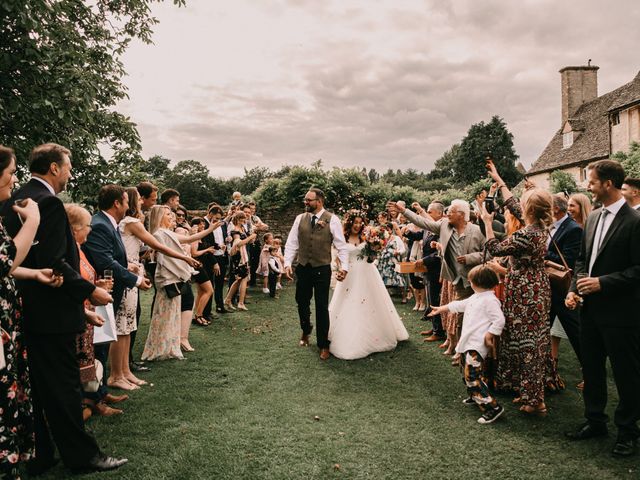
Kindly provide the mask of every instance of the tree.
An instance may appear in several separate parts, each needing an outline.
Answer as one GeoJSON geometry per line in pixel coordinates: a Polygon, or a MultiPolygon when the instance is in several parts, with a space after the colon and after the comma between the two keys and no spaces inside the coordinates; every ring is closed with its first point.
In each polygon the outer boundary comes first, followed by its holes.
{"type": "Polygon", "coordinates": [[[550,173],[550,184],[552,193],[560,193],[565,192],[569,194],[575,193],[580,191],[575,179],[570,173],[560,170],[556,170],[550,173]]]}
{"type": "MultiPolygon", "coordinates": [[[[0,143],[16,149],[21,174],[25,172],[29,151],[36,145],[47,142],[57,142],[71,149],[75,180],[69,185],[74,196],[94,195],[96,186],[111,181],[120,181],[135,171],[140,159],[140,139],[134,122],[114,110],[115,105],[127,95],[121,79],[125,73],[121,58],[132,38],[151,43],[152,26],[158,21],[150,15],[150,4],[162,0],[96,0],[89,2],[74,0],[43,1],[39,0],[0,0],[0,143]],[[114,153],[108,162],[100,150],[101,146],[114,153]]],[[[172,0],[175,5],[183,5],[185,0],[172,0]]]]}
{"type": "Polygon", "coordinates": [[[501,176],[509,186],[517,184],[522,178],[522,174],[516,169],[516,162],[518,158],[513,146],[513,135],[508,131],[505,123],[500,117],[494,116],[488,124],[482,122],[472,125],[462,142],[455,158],[454,169],[456,183],[461,186],[469,184],[487,176],[485,165],[485,159],[488,154],[492,157],[501,176]]]}
{"type": "Polygon", "coordinates": [[[180,202],[188,208],[193,209],[205,209],[212,199],[212,184],[208,169],[200,163],[194,160],[185,160],[178,162],[167,177],[167,185],[177,190],[180,194],[180,202]]]}
{"type": "Polygon", "coordinates": [[[632,142],[629,149],[629,153],[619,152],[611,156],[611,158],[620,161],[624,169],[627,176],[635,178],[640,178],[640,143],[636,142],[632,142]]]}
{"type": "Polygon", "coordinates": [[[450,149],[443,153],[441,157],[436,162],[433,170],[427,174],[427,178],[431,180],[440,179],[452,179],[455,175],[455,168],[457,156],[460,148],[460,144],[454,144],[450,149]]]}

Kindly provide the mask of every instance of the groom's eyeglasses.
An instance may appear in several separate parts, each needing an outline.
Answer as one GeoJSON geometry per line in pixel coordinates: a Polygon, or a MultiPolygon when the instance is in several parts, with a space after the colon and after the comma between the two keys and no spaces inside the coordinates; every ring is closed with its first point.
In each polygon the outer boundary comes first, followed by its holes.
{"type": "Polygon", "coordinates": [[[317,201],[317,199],[312,199],[304,198],[303,201],[304,203],[308,203],[317,201]]]}

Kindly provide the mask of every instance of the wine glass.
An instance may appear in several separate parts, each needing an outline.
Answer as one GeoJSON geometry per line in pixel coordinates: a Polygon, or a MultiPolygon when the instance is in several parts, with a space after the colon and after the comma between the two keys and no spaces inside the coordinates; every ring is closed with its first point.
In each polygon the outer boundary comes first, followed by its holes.
{"type": "MultiPolygon", "coordinates": [[[[109,269],[105,269],[103,272],[103,279],[111,283],[109,284],[113,285],[113,270],[109,269]]],[[[107,290],[110,292],[112,291],[112,287],[107,290]]]]}

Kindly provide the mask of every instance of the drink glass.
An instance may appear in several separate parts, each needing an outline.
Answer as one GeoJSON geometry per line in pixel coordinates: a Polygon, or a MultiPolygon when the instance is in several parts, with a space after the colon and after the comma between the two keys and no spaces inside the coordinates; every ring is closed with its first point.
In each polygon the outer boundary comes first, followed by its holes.
{"type": "MultiPolygon", "coordinates": [[[[108,281],[112,286],[113,284],[113,270],[109,269],[105,269],[103,272],[103,279],[108,281]]],[[[113,291],[112,290],[112,288],[108,288],[109,292],[113,291]]]]}

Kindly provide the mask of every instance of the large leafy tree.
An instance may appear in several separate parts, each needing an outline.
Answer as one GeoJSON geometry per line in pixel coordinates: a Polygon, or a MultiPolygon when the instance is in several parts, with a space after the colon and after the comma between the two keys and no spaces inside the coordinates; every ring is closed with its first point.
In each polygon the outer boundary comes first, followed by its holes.
{"type": "Polygon", "coordinates": [[[487,176],[485,165],[485,159],[488,154],[492,157],[501,176],[507,184],[512,186],[516,184],[522,179],[522,174],[516,169],[516,162],[518,158],[513,145],[513,136],[508,130],[504,121],[498,116],[494,116],[489,123],[482,122],[472,125],[466,136],[462,141],[456,154],[454,168],[455,175],[454,182],[459,185],[467,185],[487,176]]]}
{"type": "MultiPolygon", "coordinates": [[[[122,79],[125,73],[121,58],[132,38],[151,43],[152,26],[158,22],[150,13],[150,4],[163,0],[55,0],[0,0],[0,143],[14,147],[23,173],[32,146],[46,142],[59,143],[71,148],[76,176],[70,190],[77,199],[94,195],[96,187],[104,183],[121,180],[136,171],[140,158],[140,139],[134,123],[128,118],[114,110],[115,105],[127,95],[122,79]],[[100,151],[109,151],[111,159],[107,159],[100,151]]],[[[175,5],[183,5],[185,0],[172,0],[175,5]]]]}

